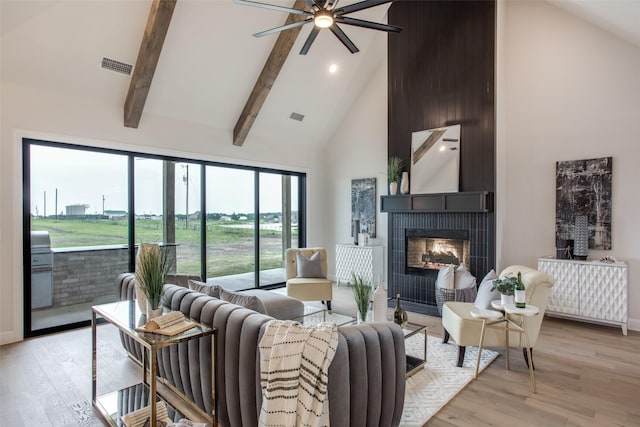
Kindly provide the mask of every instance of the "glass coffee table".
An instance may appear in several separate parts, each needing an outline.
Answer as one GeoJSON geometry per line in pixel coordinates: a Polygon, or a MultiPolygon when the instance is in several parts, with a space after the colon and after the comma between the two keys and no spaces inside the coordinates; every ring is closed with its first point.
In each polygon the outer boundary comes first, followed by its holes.
{"type": "Polygon", "coordinates": [[[328,311],[327,309],[305,304],[304,307],[304,314],[300,317],[293,319],[299,322],[305,326],[315,326],[323,322],[332,322],[339,326],[347,325],[356,323],[356,318],[354,317],[337,313],[328,311]]]}
{"type": "Polygon", "coordinates": [[[423,333],[424,335],[424,347],[422,357],[406,354],[406,377],[409,378],[423,368],[427,360],[427,337],[428,329],[426,325],[416,324],[418,323],[407,322],[402,329],[404,334],[405,341],[410,338],[418,334],[423,333]]]}

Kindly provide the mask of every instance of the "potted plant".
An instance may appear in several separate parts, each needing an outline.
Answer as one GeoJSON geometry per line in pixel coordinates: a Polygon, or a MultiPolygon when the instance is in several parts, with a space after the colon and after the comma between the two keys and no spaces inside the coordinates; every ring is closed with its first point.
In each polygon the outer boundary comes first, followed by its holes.
{"type": "Polygon", "coordinates": [[[141,243],[138,250],[135,273],[136,281],[136,287],[142,292],[136,292],[138,300],[144,296],[146,302],[146,311],[141,300],[139,302],[140,308],[150,318],[156,317],[162,314],[162,310],[160,307],[160,301],[163,294],[163,288],[168,266],[166,255],[160,248],[158,244],[141,243]]]}
{"type": "Polygon", "coordinates": [[[353,282],[353,288],[354,296],[358,312],[358,323],[366,321],[367,315],[372,298],[373,294],[373,288],[371,284],[365,283],[362,277],[353,273],[352,272],[353,282]]]}
{"type": "Polygon", "coordinates": [[[514,300],[514,296],[516,285],[518,282],[518,277],[509,276],[503,278],[494,280],[491,291],[498,290],[501,294],[501,302],[503,306],[507,304],[513,304],[514,300]]]}
{"type": "Polygon", "coordinates": [[[388,167],[387,174],[389,185],[389,194],[393,195],[397,194],[398,186],[398,182],[403,171],[405,165],[404,160],[398,157],[390,157],[388,163],[388,167]]]}

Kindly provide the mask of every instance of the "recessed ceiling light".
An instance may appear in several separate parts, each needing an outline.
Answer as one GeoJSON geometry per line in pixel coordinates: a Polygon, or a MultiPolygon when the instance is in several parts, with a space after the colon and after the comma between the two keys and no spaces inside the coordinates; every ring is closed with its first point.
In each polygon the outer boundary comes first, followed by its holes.
{"type": "Polygon", "coordinates": [[[445,145],[442,145],[439,150],[439,151],[443,152],[441,151],[445,151],[446,147],[445,145]]]}
{"type": "Polygon", "coordinates": [[[332,74],[337,72],[337,64],[334,63],[329,66],[329,72],[332,73],[332,74]]]}

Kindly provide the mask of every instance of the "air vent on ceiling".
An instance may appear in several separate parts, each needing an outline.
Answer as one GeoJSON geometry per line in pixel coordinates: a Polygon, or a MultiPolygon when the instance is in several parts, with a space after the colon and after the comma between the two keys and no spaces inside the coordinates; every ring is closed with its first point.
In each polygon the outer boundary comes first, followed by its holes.
{"type": "Polygon", "coordinates": [[[301,121],[304,119],[305,116],[302,114],[294,112],[292,112],[290,116],[290,120],[291,119],[302,122],[301,121]]]}
{"type": "Polygon", "coordinates": [[[131,75],[132,70],[133,66],[131,64],[127,64],[107,57],[102,57],[101,64],[101,68],[106,70],[111,71],[129,76],[131,75]]]}

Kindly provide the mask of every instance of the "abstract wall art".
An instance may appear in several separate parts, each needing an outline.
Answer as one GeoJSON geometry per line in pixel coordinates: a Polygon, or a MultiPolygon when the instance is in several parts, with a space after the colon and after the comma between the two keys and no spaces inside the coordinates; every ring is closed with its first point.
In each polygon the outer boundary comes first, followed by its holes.
{"type": "MultiPolygon", "coordinates": [[[[588,225],[588,245],[589,249],[611,250],[611,211],[612,189],[612,157],[594,159],[567,161],[560,161],[556,163],[556,242],[560,239],[571,240],[575,238],[575,231],[576,217],[586,216],[588,225]]],[[[584,221],[580,217],[578,222],[584,221]]]]}
{"type": "Polygon", "coordinates": [[[351,224],[354,224],[354,220],[359,220],[360,230],[354,230],[352,225],[351,235],[357,237],[358,232],[368,233],[371,238],[376,238],[376,178],[365,178],[363,179],[353,179],[351,187],[351,224]]]}

